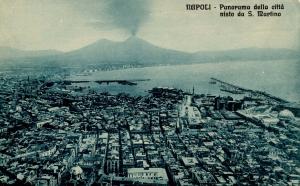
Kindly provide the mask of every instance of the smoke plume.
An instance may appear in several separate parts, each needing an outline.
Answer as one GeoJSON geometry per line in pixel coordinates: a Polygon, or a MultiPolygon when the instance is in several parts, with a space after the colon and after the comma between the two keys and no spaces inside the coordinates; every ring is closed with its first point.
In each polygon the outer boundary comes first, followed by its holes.
{"type": "Polygon", "coordinates": [[[149,1],[147,0],[107,0],[105,11],[105,12],[110,20],[109,22],[115,26],[121,29],[123,29],[127,31],[132,35],[136,35],[140,28],[143,23],[147,20],[149,13],[148,9],[149,7],[149,1]]]}

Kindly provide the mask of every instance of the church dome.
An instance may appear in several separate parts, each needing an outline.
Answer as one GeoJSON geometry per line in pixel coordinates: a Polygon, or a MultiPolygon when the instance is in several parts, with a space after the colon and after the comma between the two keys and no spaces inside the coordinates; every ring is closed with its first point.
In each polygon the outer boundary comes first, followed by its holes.
{"type": "Polygon", "coordinates": [[[71,173],[74,175],[79,175],[83,173],[83,171],[81,167],[80,166],[76,166],[71,169],[71,173]]]}
{"type": "Polygon", "coordinates": [[[279,119],[288,120],[293,120],[295,118],[294,114],[290,111],[286,109],[284,110],[282,110],[278,115],[279,119]]]}

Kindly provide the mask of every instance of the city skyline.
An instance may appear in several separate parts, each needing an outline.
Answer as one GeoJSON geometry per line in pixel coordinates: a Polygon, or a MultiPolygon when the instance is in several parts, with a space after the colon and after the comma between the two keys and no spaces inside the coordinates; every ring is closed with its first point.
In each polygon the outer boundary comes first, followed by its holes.
{"type": "Polygon", "coordinates": [[[300,60],[300,0],[246,0],[84,0],[0,0],[0,185],[68,186],[72,185],[101,186],[127,186],[136,185],[155,186],[240,185],[300,185],[300,83],[299,78],[300,60]]]}

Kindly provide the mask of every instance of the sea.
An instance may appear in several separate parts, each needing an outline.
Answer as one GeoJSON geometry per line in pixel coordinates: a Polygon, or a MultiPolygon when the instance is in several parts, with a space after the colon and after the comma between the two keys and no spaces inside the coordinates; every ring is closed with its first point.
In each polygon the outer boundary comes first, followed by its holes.
{"type": "Polygon", "coordinates": [[[182,90],[191,92],[193,91],[198,94],[227,95],[231,95],[231,93],[220,91],[220,86],[217,84],[211,84],[209,79],[213,77],[223,81],[237,85],[244,88],[263,91],[275,96],[285,99],[291,102],[300,102],[300,60],[273,60],[271,61],[237,61],[231,62],[227,61],[215,63],[207,63],[183,65],[157,66],[138,68],[131,68],[107,71],[95,71],[84,76],[76,74],[70,76],[68,79],[77,80],[87,80],[91,81],[100,80],[127,80],[131,81],[145,79],[150,79],[147,81],[136,81],[137,85],[132,86],[128,85],[123,85],[115,83],[98,85],[100,84],[93,82],[77,84],[76,86],[87,86],[100,92],[108,92],[112,94],[117,94],[122,92],[134,95],[144,95],[148,93],[148,90],[154,87],[169,87],[182,89],[182,90]]]}

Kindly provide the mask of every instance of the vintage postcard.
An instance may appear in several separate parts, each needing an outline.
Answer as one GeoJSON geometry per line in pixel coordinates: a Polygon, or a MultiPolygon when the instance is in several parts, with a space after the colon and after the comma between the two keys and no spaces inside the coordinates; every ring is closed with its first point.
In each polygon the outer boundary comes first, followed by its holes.
{"type": "Polygon", "coordinates": [[[150,186],[231,185],[300,185],[300,0],[85,0],[0,0],[0,185],[68,186],[73,185],[146,185],[150,186]]]}

